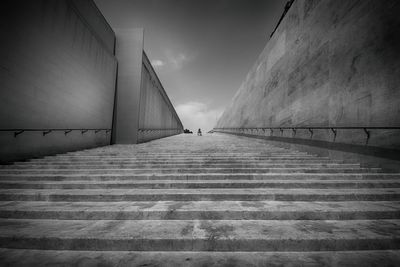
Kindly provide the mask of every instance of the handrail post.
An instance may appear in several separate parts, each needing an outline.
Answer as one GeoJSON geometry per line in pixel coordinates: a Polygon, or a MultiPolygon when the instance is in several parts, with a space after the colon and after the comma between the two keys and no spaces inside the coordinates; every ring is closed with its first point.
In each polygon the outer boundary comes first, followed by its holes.
{"type": "Polygon", "coordinates": [[[14,137],[16,137],[24,132],[24,130],[22,130],[14,132],[14,137]]]}
{"type": "Polygon", "coordinates": [[[363,128],[363,129],[367,136],[366,139],[366,143],[365,143],[367,146],[370,138],[370,130],[369,132],[367,128],[363,128]]]}
{"type": "Polygon", "coordinates": [[[332,131],[334,135],[333,142],[335,142],[337,134],[337,130],[333,128],[331,128],[331,132],[332,131]]]}
{"type": "Polygon", "coordinates": [[[312,139],[313,135],[313,129],[312,128],[308,128],[308,129],[310,133],[310,139],[312,139]]]}
{"type": "Polygon", "coordinates": [[[44,136],[52,132],[52,130],[46,130],[48,131],[44,131],[42,132],[43,136],[44,136]]]}

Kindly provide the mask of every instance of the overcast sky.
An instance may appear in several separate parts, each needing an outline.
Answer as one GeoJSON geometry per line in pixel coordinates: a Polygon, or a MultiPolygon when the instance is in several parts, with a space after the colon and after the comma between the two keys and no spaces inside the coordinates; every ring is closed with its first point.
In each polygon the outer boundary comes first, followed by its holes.
{"type": "Polygon", "coordinates": [[[282,13],[287,0],[94,0],[109,23],[114,28],[145,28],[144,48],[185,127],[194,130],[201,128],[205,131],[212,129],[222,112],[238,89],[242,81],[266,44],[282,13]]]}

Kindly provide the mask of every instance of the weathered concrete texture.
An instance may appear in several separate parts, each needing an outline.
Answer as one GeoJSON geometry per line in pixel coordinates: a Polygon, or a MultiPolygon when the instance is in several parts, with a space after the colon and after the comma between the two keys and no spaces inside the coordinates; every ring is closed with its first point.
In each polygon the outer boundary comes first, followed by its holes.
{"type": "Polygon", "coordinates": [[[79,220],[51,220],[1,219],[0,224],[0,247],[42,249],[70,250],[163,251],[295,251],[333,251],[377,249],[398,249],[400,241],[400,220],[394,220],[292,220],[172,220],[79,220]]]}
{"type": "Polygon", "coordinates": [[[4,201],[107,201],[207,201],[235,200],[240,201],[274,200],[281,201],[354,201],[358,200],[371,201],[377,201],[400,200],[400,188],[374,189],[283,189],[252,189],[246,188],[244,189],[110,189],[104,190],[98,189],[78,190],[68,189],[51,190],[37,189],[4,189],[0,190],[0,200],[4,201]]]}
{"type": "Polygon", "coordinates": [[[205,220],[329,220],[340,220],[393,219],[400,217],[400,201],[365,201],[359,202],[349,201],[333,202],[326,201],[322,202],[278,201],[165,201],[156,201],[148,202],[144,201],[132,202],[57,202],[35,201],[27,202],[5,201],[0,203],[0,218],[25,219],[49,219],[72,220],[190,220],[194,218],[205,220]]]}
{"type": "Polygon", "coordinates": [[[69,265],[192,266],[319,266],[323,265],[350,266],[370,265],[395,266],[400,263],[400,186],[398,173],[383,174],[380,169],[362,168],[356,163],[349,164],[327,158],[274,146],[262,140],[226,135],[205,135],[201,137],[190,135],[180,135],[137,145],[116,145],[80,151],[0,167],[0,265],[65,264],[69,265]]]}
{"type": "Polygon", "coordinates": [[[139,142],[144,142],[150,140],[181,133],[183,126],[161,83],[158,78],[145,52],[143,55],[142,76],[141,83],[140,106],[140,113],[138,139],[139,142]],[[150,129],[156,129],[159,131],[147,131],[150,129]]]}
{"type": "Polygon", "coordinates": [[[90,0],[70,0],[72,1],[77,12],[88,22],[88,26],[96,33],[96,37],[101,41],[107,50],[112,54],[114,54],[116,38],[114,32],[107,22],[94,2],[90,0]]]}
{"type": "MultiPolygon", "coordinates": [[[[295,1],[275,33],[266,46],[217,124],[217,127],[254,127],[307,126],[400,126],[400,92],[398,88],[400,81],[400,54],[398,50],[400,43],[399,31],[400,25],[400,3],[394,0],[386,1],[327,0],[321,1],[300,0],[295,1]]],[[[368,145],[400,148],[399,131],[379,130],[372,130],[368,145]]],[[[365,144],[366,136],[362,130],[339,130],[335,141],[356,144],[365,144]]],[[[332,131],[328,130],[314,130],[313,140],[333,141],[332,131]]],[[[310,139],[310,133],[306,130],[297,132],[296,137],[310,139]]],[[[292,130],[284,133],[286,137],[292,138],[292,130]]]]}
{"type": "Polygon", "coordinates": [[[116,56],[118,60],[117,89],[116,87],[115,101],[112,143],[123,144],[135,144],[138,140],[139,113],[141,81],[142,69],[144,33],[143,29],[116,29],[117,42],[116,43],[116,56]]]}
{"type": "MultiPolygon", "coordinates": [[[[1,39],[0,46],[0,129],[64,129],[111,128],[114,99],[115,75],[117,62],[113,55],[114,34],[92,1],[87,0],[81,1],[52,1],[41,0],[37,1],[5,1],[2,5],[0,20],[1,39]]],[[[51,133],[45,136],[40,132],[25,132],[14,139],[14,131],[0,133],[0,162],[59,152],[71,151],[96,146],[109,145],[111,135],[104,132],[83,134],[79,131],[72,132],[67,135],[63,132],[51,133]]]]}
{"type": "Polygon", "coordinates": [[[52,266],[56,265],[79,266],[85,267],[90,266],[165,266],[169,267],[188,266],[202,267],[207,266],[243,267],[264,266],[262,267],[279,266],[334,266],[338,267],[347,266],[359,267],[361,262],[363,267],[376,266],[395,266],[399,264],[400,260],[400,255],[398,250],[376,251],[349,251],[327,252],[170,252],[150,252],[96,251],[54,251],[11,249],[0,249],[0,261],[7,266],[52,266]]]}
{"type": "Polygon", "coordinates": [[[183,127],[163,87],[151,65],[149,60],[143,50],[144,36],[144,29],[116,29],[117,38],[116,53],[118,60],[118,75],[114,115],[113,138],[112,142],[115,144],[134,144],[181,133],[183,127]]]}

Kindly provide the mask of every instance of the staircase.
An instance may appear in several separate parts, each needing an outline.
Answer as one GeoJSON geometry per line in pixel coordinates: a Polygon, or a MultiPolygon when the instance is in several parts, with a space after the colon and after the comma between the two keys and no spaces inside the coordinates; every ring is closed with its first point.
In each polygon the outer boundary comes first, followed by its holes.
{"type": "Polygon", "coordinates": [[[385,173],[375,168],[362,168],[359,164],[347,163],[274,146],[266,141],[222,134],[209,134],[201,137],[193,135],[178,135],[138,145],[117,145],[69,153],[2,166],[0,170],[0,265],[31,266],[57,265],[146,266],[352,266],[400,266],[400,174],[385,173]]]}

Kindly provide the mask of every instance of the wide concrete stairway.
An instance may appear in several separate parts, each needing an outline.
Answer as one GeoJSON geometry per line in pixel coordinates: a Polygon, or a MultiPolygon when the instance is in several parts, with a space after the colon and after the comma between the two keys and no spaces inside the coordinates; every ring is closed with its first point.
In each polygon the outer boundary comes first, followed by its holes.
{"type": "Polygon", "coordinates": [[[69,153],[2,166],[0,173],[0,265],[31,266],[57,265],[148,266],[320,266],[326,265],[341,266],[400,266],[400,174],[383,173],[380,169],[360,167],[357,163],[346,163],[278,147],[261,140],[220,134],[200,136],[178,135],[138,145],[117,145],[69,153]]]}

